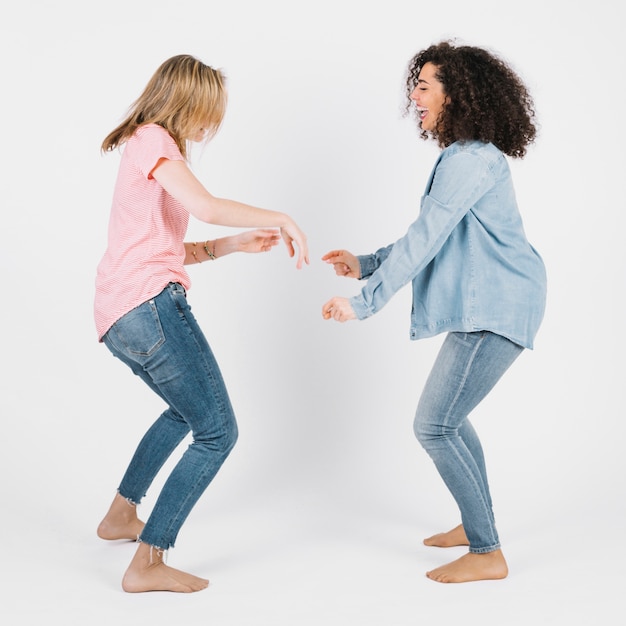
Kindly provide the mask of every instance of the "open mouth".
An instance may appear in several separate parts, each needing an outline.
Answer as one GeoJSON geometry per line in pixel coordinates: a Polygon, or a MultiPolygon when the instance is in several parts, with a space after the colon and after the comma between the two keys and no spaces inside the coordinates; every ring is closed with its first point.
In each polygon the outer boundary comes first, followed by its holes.
{"type": "Polygon", "coordinates": [[[428,109],[419,107],[417,107],[417,110],[418,116],[420,120],[424,120],[424,119],[428,113],[428,109]]]}

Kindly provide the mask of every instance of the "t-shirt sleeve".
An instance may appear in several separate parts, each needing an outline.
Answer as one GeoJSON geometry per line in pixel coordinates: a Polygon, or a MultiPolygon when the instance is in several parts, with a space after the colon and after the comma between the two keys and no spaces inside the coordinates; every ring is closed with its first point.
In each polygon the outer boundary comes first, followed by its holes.
{"type": "Polygon", "coordinates": [[[138,130],[133,138],[132,154],[134,162],[143,176],[147,178],[152,178],[151,173],[161,159],[176,160],[184,160],[182,155],[176,143],[169,133],[161,127],[156,125],[146,125],[138,130]]]}

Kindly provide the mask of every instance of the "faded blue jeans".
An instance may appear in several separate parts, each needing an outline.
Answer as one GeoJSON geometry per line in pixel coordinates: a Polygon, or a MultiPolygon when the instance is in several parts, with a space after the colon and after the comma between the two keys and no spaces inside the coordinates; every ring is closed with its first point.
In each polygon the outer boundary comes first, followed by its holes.
{"type": "Polygon", "coordinates": [[[180,284],[170,283],[159,295],[127,313],[110,328],[102,339],[107,347],[166,402],[168,407],[147,431],[139,444],[118,488],[119,494],[134,504],[139,504],[162,466],[190,431],[192,435],[192,441],[167,479],[139,538],[141,542],[166,550],[174,546],[179,530],[197,501],[214,477],[236,442],[237,428],[233,410],[219,368],[210,348],[188,305],[184,288],[180,284]]]}
{"type": "Polygon", "coordinates": [[[421,396],[416,413],[414,427],[416,437],[434,462],[437,469],[460,509],[462,523],[470,544],[469,551],[475,553],[487,553],[501,548],[496,529],[482,446],[468,418],[469,414],[493,388],[498,381],[523,350],[520,346],[501,336],[485,331],[471,333],[453,332],[446,336],[421,396]]]}

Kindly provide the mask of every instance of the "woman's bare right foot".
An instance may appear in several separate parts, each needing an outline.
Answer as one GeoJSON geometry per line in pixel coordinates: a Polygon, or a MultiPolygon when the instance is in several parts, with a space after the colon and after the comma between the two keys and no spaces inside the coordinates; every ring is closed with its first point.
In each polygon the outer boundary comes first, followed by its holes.
{"type": "Polygon", "coordinates": [[[462,524],[447,532],[437,534],[423,540],[423,543],[428,546],[443,547],[468,546],[469,542],[466,535],[462,524]]]}
{"type": "Polygon", "coordinates": [[[128,501],[118,493],[115,497],[106,515],[99,525],[97,531],[98,537],[107,540],[115,540],[124,539],[136,541],[143,529],[145,523],[137,518],[136,506],[128,501]]]}
{"type": "Polygon", "coordinates": [[[193,575],[167,566],[163,561],[163,552],[147,544],[141,543],[122,580],[122,587],[126,592],[135,593],[154,591],[166,591],[184,593],[190,593],[205,589],[209,584],[208,580],[193,575]]]}
{"type": "Polygon", "coordinates": [[[468,553],[456,560],[426,573],[427,577],[437,582],[446,583],[456,583],[486,580],[496,580],[506,578],[508,574],[508,567],[502,551],[500,549],[487,553],[468,553]]]}

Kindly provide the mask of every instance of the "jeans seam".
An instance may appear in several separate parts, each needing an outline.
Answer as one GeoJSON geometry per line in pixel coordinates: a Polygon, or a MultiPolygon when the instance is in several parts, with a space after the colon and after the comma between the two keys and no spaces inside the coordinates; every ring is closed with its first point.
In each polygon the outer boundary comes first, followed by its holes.
{"type": "Polygon", "coordinates": [[[463,378],[460,383],[458,389],[445,417],[445,424],[447,427],[448,419],[456,405],[461,394],[465,387],[469,373],[476,357],[478,351],[484,341],[485,335],[482,334],[474,348],[463,373],[463,378]]]}

